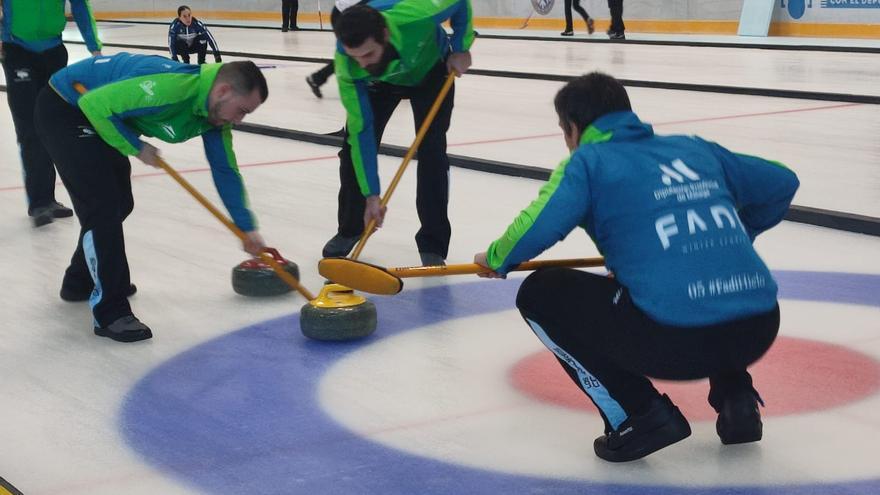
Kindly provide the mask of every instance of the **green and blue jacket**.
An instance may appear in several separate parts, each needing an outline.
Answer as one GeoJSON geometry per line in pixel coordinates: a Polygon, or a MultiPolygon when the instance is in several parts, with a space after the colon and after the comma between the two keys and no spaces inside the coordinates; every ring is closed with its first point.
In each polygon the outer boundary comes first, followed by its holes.
{"type": "Polygon", "coordinates": [[[602,116],[584,131],[578,148],[557,167],[537,197],[487,250],[488,265],[503,275],[514,266],[537,256],[580,226],[585,229],[605,257],[607,267],[628,291],[635,305],[659,323],[687,327],[709,325],[752,316],[772,309],[776,305],[777,285],[751,244],[756,236],[782,220],[799,185],[796,174],[780,164],[752,156],[736,154],[716,144],[692,136],[658,136],[632,112],[616,112],[602,116]]]}
{"type": "MultiPolygon", "coordinates": [[[[43,52],[62,44],[61,34],[66,27],[65,0],[2,0],[3,19],[0,28],[0,40],[4,43],[14,43],[32,52],[43,52]]],[[[88,0],[70,0],[73,17],[90,52],[100,51],[102,47],[91,8],[88,0]]]]}
{"type": "Polygon", "coordinates": [[[176,62],[163,57],[120,53],[115,55],[89,58],[59,71],[50,80],[50,85],[66,101],[79,107],[104,141],[124,155],[136,156],[144,145],[139,136],[153,137],[169,143],[183,142],[201,135],[216,188],[233,221],[241,230],[248,232],[256,229],[256,222],[248,206],[247,196],[233,150],[231,124],[216,128],[208,120],[208,96],[222,64],[189,65],[176,62]],[[78,92],[76,82],[88,89],[83,95],[78,92]]]}
{"type": "Polygon", "coordinates": [[[380,194],[380,187],[377,166],[377,150],[371,105],[368,96],[368,87],[371,82],[378,81],[401,86],[418,86],[434,66],[443,60],[451,53],[468,51],[474,40],[471,0],[372,0],[367,5],[380,11],[386,21],[390,35],[390,43],[400,56],[390,63],[383,74],[377,77],[371,75],[354,60],[346,54],[341,44],[337,45],[334,64],[341,98],[347,113],[348,142],[351,146],[351,156],[356,177],[363,196],[380,194]],[[441,25],[449,19],[453,31],[451,37],[441,25]]]}

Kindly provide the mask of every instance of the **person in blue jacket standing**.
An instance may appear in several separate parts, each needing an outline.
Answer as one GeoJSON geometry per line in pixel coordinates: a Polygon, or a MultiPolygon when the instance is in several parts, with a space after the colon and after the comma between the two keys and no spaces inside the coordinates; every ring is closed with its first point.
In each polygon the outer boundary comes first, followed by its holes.
{"type": "Polygon", "coordinates": [[[131,183],[131,156],[155,168],[161,165],[159,151],[140,136],[150,136],[169,143],[180,143],[200,135],[215,186],[233,222],[244,234],[243,249],[256,257],[265,247],[250,206],[233,147],[232,127],[263,104],[268,96],[267,83],[259,68],[251,61],[195,66],[171,61],[164,57],[122,53],[110,56],[86,59],[55,73],[38,98],[35,111],[36,128],[69,191],[81,229],[78,243],[62,281],[60,297],[69,302],[88,301],[92,311],[95,334],[123,342],[132,342],[152,338],[152,330],[134,316],[127,298],[137,290],[131,281],[122,225],[134,207],[131,183]]]}
{"type": "Polygon", "coordinates": [[[474,261],[490,269],[485,277],[503,277],[514,266],[536,256],[580,226],[585,229],[603,255],[611,277],[563,268],[542,269],[527,277],[518,291],[517,306],[528,325],[600,411],[606,431],[594,441],[594,452],[601,458],[615,463],[637,459],[684,439],[692,433],[686,419],[666,395],[661,395],[647,377],[671,380],[710,379],[709,401],[718,414],[716,429],[723,444],[753,442],[762,438],[762,424],[758,404],[763,403],[746,368],[770,349],[780,327],[776,285],[768,269],[751,245],[757,235],[781,222],[800,183],[793,172],[779,163],[733,152],[695,136],[658,136],[632,112],[626,89],[613,77],[595,72],[571,81],[556,94],[555,105],[570,156],[559,165],[536,199],[485,252],[476,254],[474,261]]]}
{"type": "Polygon", "coordinates": [[[220,63],[222,59],[216,40],[204,23],[193,17],[190,7],[183,5],[177,9],[178,17],[169,25],[168,41],[171,58],[176,61],[180,61],[178,57],[181,57],[184,63],[190,63],[190,54],[197,53],[197,61],[199,65],[206,63],[207,48],[209,44],[214,55],[215,62],[220,63]]]}

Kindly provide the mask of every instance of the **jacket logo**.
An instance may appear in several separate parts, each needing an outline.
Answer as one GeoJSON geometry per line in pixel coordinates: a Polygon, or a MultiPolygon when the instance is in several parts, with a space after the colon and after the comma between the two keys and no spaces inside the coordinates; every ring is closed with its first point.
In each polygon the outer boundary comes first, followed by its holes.
{"type": "Polygon", "coordinates": [[[31,69],[15,69],[15,81],[20,82],[25,82],[31,80],[31,69]]]}
{"type": "Polygon", "coordinates": [[[161,126],[163,130],[167,133],[169,137],[173,139],[177,137],[174,130],[172,126],[168,124],[162,124],[161,126]]]}
{"type": "Polygon", "coordinates": [[[662,172],[661,180],[665,186],[671,186],[674,181],[678,183],[684,183],[686,179],[693,181],[697,181],[700,180],[700,176],[686,165],[682,160],[676,159],[671,163],[671,167],[664,164],[659,164],[659,167],[662,172]]]}
{"type": "Polygon", "coordinates": [[[78,127],[80,134],[76,137],[81,138],[87,138],[96,136],[96,131],[93,129],[89,127],[85,126],[77,126],[77,129],[78,127]]]}
{"type": "Polygon", "coordinates": [[[144,92],[151,97],[155,95],[153,91],[154,85],[155,87],[155,82],[150,80],[146,80],[148,81],[144,81],[139,85],[144,92]]]}

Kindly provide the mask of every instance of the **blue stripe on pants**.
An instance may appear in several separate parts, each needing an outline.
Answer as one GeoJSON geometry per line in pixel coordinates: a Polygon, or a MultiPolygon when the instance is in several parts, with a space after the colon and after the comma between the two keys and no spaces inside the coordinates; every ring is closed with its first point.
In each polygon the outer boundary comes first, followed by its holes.
{"type": "Polygon", "coordinates": [[[545,346],[549,349],[559,358],[576,370],[578,377],[583,388],[606,417],[613,430],[617,430],[619,425],[627,419],[627,415],[618,402],[610,396],[609,392],[601,382],[591,374],[565,350],[556,345],[539,324],[529,319],[526,319],[531,328],[545,346]]]}
{"type": "MultiPolygon", "coordinates": [[[[99,278],[98,263],[98,259],[94,244],[93,235],[93,231],[89,230],[83,236],[83,242],[82,242],[85,260],[94,283],[94,288],[90,296],[89,301],[90,308],[94,311],[94,308],[103,300],[103,292],[101,283],[99,278]]],[[[95,326],[100,326],[96,319],[95,326]]]]}

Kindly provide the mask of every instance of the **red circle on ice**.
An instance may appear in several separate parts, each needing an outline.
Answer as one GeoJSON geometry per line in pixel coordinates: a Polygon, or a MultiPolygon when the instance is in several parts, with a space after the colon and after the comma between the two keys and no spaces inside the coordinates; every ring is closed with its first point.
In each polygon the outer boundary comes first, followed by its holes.
{"type": "MultiPolygon", "coordinates": [[[[798,338],[780,337],[766,355],[750,369],[756,388],[765,400],[766,407],[762,409],[762,416],[784,415],[829,409],[854,402],[876,393],[880,386],[880,363],[871,357],[842,346],[798,338]]],[[[597,412],[592,402],[572,381],[549,351],[540,351],[517,362],[510,371],[509,378],[515,388],[538,400],[572,408],[597,412]]],[[[689,382],[654,381],[656,388],[669,396],[689,420],[714,420],[716,415],[707,402],[708,380],[689,382]]]]}

